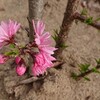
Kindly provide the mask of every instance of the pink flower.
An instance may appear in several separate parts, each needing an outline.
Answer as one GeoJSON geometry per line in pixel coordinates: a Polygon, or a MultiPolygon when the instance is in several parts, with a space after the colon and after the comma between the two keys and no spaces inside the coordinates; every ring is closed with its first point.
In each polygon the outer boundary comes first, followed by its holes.
{"type": "Polygon", "coordinates": [[[5,56],[0,54],[0,64],[4,64],[8,57],[5,56]]]}
{"type": "Polygon", "coordinates": [[[33,19],[33,24],[34,30],[36,34],[36,36],[41,36],[42,35],[45,28],[45,24],[41,21],[38,21],[36,26],[35,27],[35,23],[33,19]]]}
{"type": "Polygon", "coordinates": [[[33,19],[33,25],[35,33],[36,34],[35,41],[40,51],[42,51],[50,54],[54,54],[54,51],[58,49],[56,48],[51,46],[52,42],[50,33],[48,32],[44,32],[45,26],[45,25],[42,21],[38,21],[36,27],[33,19]]]}
{"type": "Polygon", "coordinates": [[[36,36],[35,41],[37,45],[46,46],[44,45],[48,46],[52,44],[52,41],[50,37],[51,37],[50,33],[48,32],[45,33],[40,35],[39,36],[36,32],[36,36]]]}
{"type": "Polygon", "coordinates": [[[43,52],[41,52],[35,55],[35,62],[33,66],[32,67],[32,71],[34,76],[36,76],[44,73],[47,69],[48,68],[49,68],[53,65],[52,61],[57,60],[55,58],[50,55],[43,52]]]}
{"type": "Polygon", "coordinates": [[[36,36],[35,41],[37,45],[50,45],[52,42],[50,37],[51,37],[50,33],[49,32],[45,32],[44,34],[45,25],[42,21],[38,21],[36,27],[33,19],[33,25],[35,33],[36,36]]]}
{"type": "Polygon", "coordinates": [[[56,48],[51,46],[52,42],[51,40],[51,36],[49,32],[44,32],[45,26],[45,25],[42,21],[38,21],[36,26],[33,19],[33,25],[35,33],[35,42],[38,47],[39,51],[39,53],[35,55],[35,62],[32,68],[32,73],[33,71],[34,76],[41,74],[43,74],[47,69],[48,68],[49,68],[53,65],[52,61],[57,60],[51,55],[55,53],[53,52],[58,49],[56,48]]]}
{"type": "Polygon", "coordinates": [[[58,49],[57,48],[48,46],[40,46],[40,51],[42,51],[51,55],[52,54],[54,54],[54,51],[58,49]]]}
{"type": "Polygon", "coordinates": [[[34,76],[39,76],[39,75],[44,73],[46,70],[44,67],[40,66],[36,63],[32,66],[32,71],[34,76]]]}
{"type": "Polygon", "coordinates": [[[14,36],[20,27],[20,24],[16,24],[18,23],[10,20],[7,22],[3,22],[2,20],[0,27],[0,48],[1,48],[5,45],[10,44],[8,43],[13,42],[13,40],[14,36]]]}
{"type": "Polygon", "coordinates": [[[18,65],[16,68],[16,73],[20,76],[21,76],[25,73],[26,69],[26,67],[22,64],[23,65],[18,65]]]}

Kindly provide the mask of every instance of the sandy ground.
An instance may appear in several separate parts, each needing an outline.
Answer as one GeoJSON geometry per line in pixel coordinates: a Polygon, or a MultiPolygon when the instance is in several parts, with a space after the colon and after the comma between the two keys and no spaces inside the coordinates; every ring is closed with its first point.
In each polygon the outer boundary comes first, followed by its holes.
{"type": "MultiPolygon", "coordinates": [[[[63,53],[65,63],[62,67],[62,69],[57,70],[53,68],[49,70],[49,75],[42,81],[38,81],[28,85],[22,85],[15,87],[13,86],[17,83],[16,82],[20,80],[25,79],[25,75],[24,77],[20,77],[16,75],[14,66],[10,60],[7,64],[1,65],[0,66],[0,100],[100,100],[100,75],[92,73],[93,74],[88,75],[91,81],[86,81],[83,79],[79,80],[81,81],[76,81],[74,80],[70,77],[70,73],[78,69],[78,64],[83,63],[91,63],[94,67],[95,63],[96,65],[95,58],[100,58],[100,36],[99,31],[91,27],[79,22],[77,26],[74,22],[71,29],[69,35],[68,41],[66,41],[68,46],[69,46],[63,53]],[[71,66],[73,65],[74,67],[71,66]]],[[[24,27],[28,27],[27,17],[28,13],[28,0],[0,0],[0,21],[5,20],[12,19],[16,20],[21,23],[24,27]]],[[[53,30],[55,29],[59,29],[59,28],[61,24],[65,9],[67,1],[68,0],[44,0],[45,2],[44,8],[43,19],[46,24],[46,30],[47,30],[53,34],[53,30]]],[[[22,44],[25,40],[26,43],[28,39],[27,35],[25,31],[21,31],[22,35],[20,32],[19,36],[21,39],[22,44]]],[[[89,14],[95,17],[100,17],[100,9],[98,10],[92,9],[89,14]]],[[[81,7],[78,8],[81,9],[81,7]]],[[[3,51],[2,49],[1,52],[3,51]]]]}

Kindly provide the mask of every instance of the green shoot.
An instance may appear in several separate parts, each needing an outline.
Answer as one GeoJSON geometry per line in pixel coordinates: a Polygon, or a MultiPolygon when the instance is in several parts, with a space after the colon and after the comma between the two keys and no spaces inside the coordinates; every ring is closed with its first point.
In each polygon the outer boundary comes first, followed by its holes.
{"type": "Polygon", "coordinates": [[[54,31],[54,34],[55,32],[54,36],[52,36],[56,43],[58,40],[58,36],[59,32],[56,28],[54,31]]]}
{"type": "Polygon", "coordinates": [[[91,81],[90,80],[89,78],[85,76],[86,77],[82,77],[87,81],[91,81]]]}
{"type": "Polygon", "coordinates": [[[72,78],[76,80],[78,75],[76,73],[72,72],[71,75],[72,78]]]}
{"type": "Polygon", "coordinates": [[[100,74],[100,71],[95,68],[94,68],[91,70],[95,73],[96,73],[100,74]]]}
{"type": "Polygon", "coordinates": [[[83,73],[87,72],[89,70],[90,64],[81,64],[79,65],[80,69],[80,72],[83,73]]]}
{"type": "Polygon", "coordinates": [[[90,18],[87,18],[84,22],[89,25],[90,24],[94,23],[93,22],[93,17],[88,17],[90,18]]]}

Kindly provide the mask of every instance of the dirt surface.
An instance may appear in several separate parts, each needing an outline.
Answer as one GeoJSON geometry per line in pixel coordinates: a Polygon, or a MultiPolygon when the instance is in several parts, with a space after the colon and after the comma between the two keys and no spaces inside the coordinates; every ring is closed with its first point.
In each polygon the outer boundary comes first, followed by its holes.
{"type": "MultiPolygon", "coordinates": [[[[58,70],[53,68],[49,70],[49,75],[42,81],[37,81],[31,84],[27,85],[22,85],[15,87],[14,87],[16,83],[17,82],[26,78],[26,75],[22,77],[17,76],[15,72],[15,68],[14,65],[11,59],[7,64],[1,65],[0,66],[0,100],[100,100],[100,75],[92,73],[93,74],[88,75],[91,81],[86,81],[83,79],[79,80],[81,81],[77,81],[73,80],[70,76],[70,72],[77,71],[78,67],[78,64],[83,63],[91,63],[92,66],[96,65],[95,58],[100,58],[100,31],[97,30],[80,22],[78,22],[78,24],[73,23],[72,27],[69,33],[69,37],[67,41],[66,42],[69,47],[67,48],[63,51],[64,60],[66,63],[61,67],[63,68],[58,70]]],[[[28,27],[27,14],[28,16],[28,0],[0,0],[0,21],[5,20],[11,19],[16,20],[21,23],[24,27],[28,27]]],[[[66,5],[67,4],[67,0],[44,0],[45,2],[44,8],[43,19],[46,24],[46,30],[47,30],[53,34],[54,34],[52,30],[57,29],[59,30],[63,17],[66,5]]],[[[93,16],[94,18],[99,17],[100,17],[100,9],[94,6],[91,9],[91,5],[89,9],[89,14],[93,16]]],[[[27,33],[25,31],[21,30],[22,31],[18,34],[18,38],[19,36],[22,44],[28,41],[27,33]]],[[[82,9],[80,6],[78,12],[82,9]]],[[[1,52],[5,50],[4,48],[1,52]]]]}

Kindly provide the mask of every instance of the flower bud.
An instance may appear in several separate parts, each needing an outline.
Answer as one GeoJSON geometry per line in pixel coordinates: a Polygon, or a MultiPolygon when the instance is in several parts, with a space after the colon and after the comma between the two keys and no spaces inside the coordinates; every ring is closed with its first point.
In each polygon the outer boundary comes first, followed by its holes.
{"type": "Polygon", "coordinates": [[[0,64],[4,64],[7,59],[7,57],[3,55],[0,54],[0,64]]]}
{"type": "Polygon", "coordinates": [[[24,74],[26,71],[26,67],[22,64],[23,65],[18,65],[16,68],[16,73],[20,76],[24,75],[24,74]]]}
{"type": "Polygon", "coordinates": [[[20,60],[21,62],[21,57],[17,56],[15,59],[16,64],[19,64],[20,60]]]}

